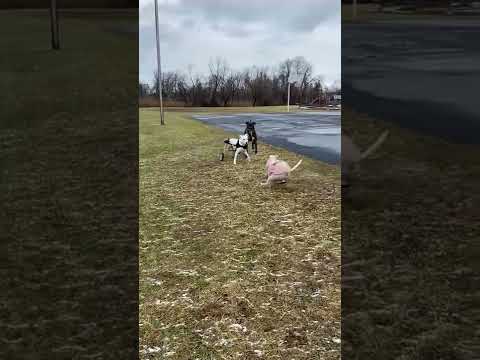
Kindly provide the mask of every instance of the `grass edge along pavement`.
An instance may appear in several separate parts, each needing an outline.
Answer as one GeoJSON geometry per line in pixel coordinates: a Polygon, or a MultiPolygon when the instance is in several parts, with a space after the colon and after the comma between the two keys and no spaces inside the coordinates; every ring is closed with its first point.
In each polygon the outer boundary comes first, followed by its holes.
{"type": "Polygon", "coordinates": [[[285,150],[259,143],[259,154],[249,163],[242,158],[235,167],[228,155],[222,163],[217,156],[228,133],[192,119],[185,113],[167,113],[165,126],[160,126],[158,112],[140,109],[140,346],[142,358],[207,359],[281,359],[285,358],[308,359],[340,359],[340,187],[339,168],[306,158],[287,186],[270,189],[261,187],[265,162],[269,153],[276,153],[293,165],[300,157],[285,150]]]}
{"type": "Polygon", "coordinates": [[[363,149],[384,130],[389,130],[389,137],[377,152],[362,163],[351,186],[342,196],[342,356],[374,359],[477,358],[473,355],[478,353],[478,333],[474,334],[473,319],[479,316],[476,308],[471,306],[478,295],[472,291],[474,269],[478,268],[478,235],[480,231],[476,205],[480,200],[480,167],[478,163],[478,146],[454,144],[434,137],[424,136],[391,123],[343,108],[341,125],[363,149]]]}

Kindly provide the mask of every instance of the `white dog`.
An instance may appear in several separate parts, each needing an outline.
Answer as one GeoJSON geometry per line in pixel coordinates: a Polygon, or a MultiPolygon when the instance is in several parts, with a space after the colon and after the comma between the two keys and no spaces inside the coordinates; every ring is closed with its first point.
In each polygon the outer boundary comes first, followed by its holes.
{"type": "Polygon", "coordinates": [[[246,156],[248,161],[250,161],[251,160],[247,150],[248,142],[248,134],[242,134],[244,135],[240,135],[238,139],[234,138],[232,138],[224,140],[224,151],[222,155],[222,160],[223,158],[223,154],[227,151],[229,146],[232,146],[235,151],[234,160],[234,165],[236,165],[237,158],[240,153],[242,153],[246,156]]]}
{"type": "Polygon", "coordinates": [[[293,171],[302,163],[302,159],[292,168],[290,168],[289,164],[285,161],[278,159],[278,155],[270,155],[267,161],[266,166],[266,171],[267,181],[260,185],[270,185],[274,183],[286,183],[288,179],[289,174],[293,171]]]}
{"type": "Polygon", "coordinates": [[[355,145],[349,136],[342,134],[341,141],[341,156],[342,178],[342,186],[348,186],[348,177],[350,173],[357,164],[378,149],[380,145],[384,142],[388,135],[388,131],[385,131],[380,135],[378,139],[363,152],[355,145]]]}

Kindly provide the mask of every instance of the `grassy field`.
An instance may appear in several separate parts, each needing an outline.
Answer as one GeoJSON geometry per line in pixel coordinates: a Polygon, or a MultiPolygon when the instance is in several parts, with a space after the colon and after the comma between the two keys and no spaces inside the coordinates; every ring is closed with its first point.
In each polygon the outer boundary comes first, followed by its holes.
{"type": "Polygon", "coordinates": [[[474,331],[473,319],[478,319],[478,307],[472,305],[478,297],[478,237],[480,232],[477,205],[480,201],[480,167],[478,161],[479,146],[457,145],[436,138],[420,135],[387,122],[344,109],[342,113],[342,127],[364,148],[385,129],[391,131],[388,140],[377,153],[362,164],[351,187],[342,194],[342,353],[346,358],[379,359],[476,359],[480,351],[478,333],[474,331]]]}
{"type": "Polygon", "coordinates": [[[136,195],[138,138],[130,135],[137,133],[138,45],[137,34],[130,35],[111,30],[126,27],[138,29],[136,13],[105,17],[83,13],[61,14],[62,48],[59,52],[50,50],[50,24],[48,10],[40,11],[0,11],[3,27],[9,30],[0,39],[1,96],[0,163],[0,219],[2,251],[2,275],[0,279],[2,297],[0,358],[45,359],[79,359],[95,354],[98,359],[133,357],[138,353],[134,341],[137,337],[137,304],[132,296],[137,290],[136,195]]]}
{"type": "Polygon", "coordinates": [[[142,359],[309,359],[340,359],[340,181],[338,168],[306,158],[287,186],[270,189],[258,185],[263,181],[264,165],[268,154],[277,153],[292,164],[299,159],[298,155],[259,143],[259,154],[249,163],[242,159],[235,167],[228,156],[223,163],[217,159],[227,133],[190,119],[188,113],[166,112],[166,127],[159,126],[158,111],[143,109],[140,113],[140,349],[142,359]]]}
{"type": "Polygon", "coordinates": [[[61,20],[62,28],[61,51],[51,51],[49,13],[45,11],[0,11],[3,25],[9,29],[9,36],[0,39],[0,44],[6,56],[0,57],[2,73],[0,105],[2,109],[2,128],[23,128],[30,130],[44,124],[46,117],[61,114],[65,117],[74,115],[80,117],[85,113],[85,105],[91,106],[91,112],[104,113],[105,119],[116,111],[121,111],[136,103],[136,94],[124,86],[138,79],[138,74],[130,69],[137,61],[134,56],[125,56],[125,49],[135,49],[138,45],[136,40],[131,40],[138,35],[122,33],[122,28],[130,26],[137,21],[135,17],[119,15],[114,17],[85,15],[81,13],[64,15],[61,20]],[[122,109],[117,107],[119,103],[125,104],[122,109]],[[122,76],[117,75],[123,71],[122,76]]]}

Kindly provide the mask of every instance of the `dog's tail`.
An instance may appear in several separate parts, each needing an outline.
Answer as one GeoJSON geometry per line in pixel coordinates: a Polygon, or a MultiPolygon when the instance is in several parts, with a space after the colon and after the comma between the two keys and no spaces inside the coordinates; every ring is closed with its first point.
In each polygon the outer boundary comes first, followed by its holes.
{"type": "Polygon", "coordinates": [[[298,166],[302,163],[303,159],[300,159],[296,165],[292,168],[291,168],[290,172],[294,171],[298,166]]]}
{"type": "Polygon", "coordinates": [[[360,160],[362,160],[369,156],[384,142],[387,137],[389,133],[388,131],[384,131],[380,136],[369,148],[360,155],[360,160]]]}

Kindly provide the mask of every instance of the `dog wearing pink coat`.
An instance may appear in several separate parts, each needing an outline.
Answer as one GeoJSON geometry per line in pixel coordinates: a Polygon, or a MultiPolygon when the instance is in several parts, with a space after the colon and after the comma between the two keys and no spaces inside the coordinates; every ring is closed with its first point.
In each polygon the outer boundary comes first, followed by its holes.
{"type": "Polygon", "coordinates": [[[292,168],[290,168],[289,164],[285,161],[278,159],[278,155],[270,155],[266,163],[266,175],[267,179],[265,183],[261,183],[261,185],[269,185],[281,183],[287,183],[289,174],[293,171],[302,163],[302,159],[292,168]]]}

